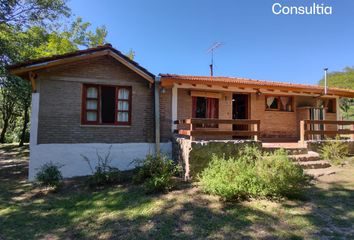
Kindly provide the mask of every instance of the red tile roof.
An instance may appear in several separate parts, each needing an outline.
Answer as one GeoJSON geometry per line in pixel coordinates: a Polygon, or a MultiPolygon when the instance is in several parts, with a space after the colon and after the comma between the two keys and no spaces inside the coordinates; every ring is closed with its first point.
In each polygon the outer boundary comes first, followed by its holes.
{"type": "MultiPolygon", "coordinates": [[[[269,81],[248,79],[249,78],[230,77],[212,76],[197,76],[187,75],[165,74],[160,74],[161,78],[162,84],[166,86],[174,82],[179,83],[201,84],[208,85],[236,86],[239,86],[257,88],[284,89],[298,91],[304,91],[319,94],[323,94],[324,88],[323,86],[314,85],[296,84],[290,83],[269,81]]],[[[354,98],[354,90],[348,89],[328,88],[328,93],[330,94],[354,98]]]]}

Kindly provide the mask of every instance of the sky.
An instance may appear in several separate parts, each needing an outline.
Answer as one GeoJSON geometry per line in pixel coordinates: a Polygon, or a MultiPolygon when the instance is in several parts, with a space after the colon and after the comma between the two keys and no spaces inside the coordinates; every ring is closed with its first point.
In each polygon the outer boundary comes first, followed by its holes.
{"type": "Polygon", "coordinates": [[[125,53],[131,49],[135,50],[136,55],[134,60],[154,74],[165,73],[196,75],[209,75],[209,66],[211,57],[207,50],[215,42],[221,42],[222,46],[215,50],[214,59],[214,76],[223,76],[242,77],[254,79],[309,84],[316,84],[323,76],[323,68],[328,67],[330,71],[339,71],[348,66],[354,66],[354,0],[213,0],[74,0],[70,0],[68,4],[75,16],[81,16],[83,20],[91,22],[93,27],[105,25],[108,31],[107,41],[117,49],[125,53]],[[272,13],[272,5],[277,2],[289,6],[310,6],[314,3],[325,4],[332,7],[333,15],[276,15],[272,13]]]}

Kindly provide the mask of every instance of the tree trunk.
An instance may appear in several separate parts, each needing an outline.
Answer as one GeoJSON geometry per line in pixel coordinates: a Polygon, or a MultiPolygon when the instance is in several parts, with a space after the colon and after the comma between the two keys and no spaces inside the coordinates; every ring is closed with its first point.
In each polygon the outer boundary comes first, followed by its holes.
{"type": "Polygon", "coordinates": [[[19,147],[22,147],[24,145],[26,134],[27,127],[29,120],[29,116],[28,116],[29,114],[28,113],[29,107],[26,106],[24,110],[24,117],[23,126],[20,139],[19,147]]]}
{"type": "Polygon", "coordinates": [[[4,123],[3,128],[1,132],[0,139],[0,143],[5,143],[5,136],[8,126],[8,124],[9,120],[7,119],[8,120],[4,120],[4,123]]]}

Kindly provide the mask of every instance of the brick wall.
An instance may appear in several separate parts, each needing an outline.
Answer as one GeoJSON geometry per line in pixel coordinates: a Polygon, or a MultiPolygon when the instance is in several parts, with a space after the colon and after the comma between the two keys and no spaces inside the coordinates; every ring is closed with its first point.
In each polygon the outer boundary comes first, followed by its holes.
{"type": "Polygon", "coordinates": [[[160,135],[161,141],[170,141],[172,137],[172,124],[171,126],[172,120],[172,89],[165,89],[165,93],[160,93],[160,135]]]}
{"type": "Polygon", "coordinates": [[[149,88],[149,82],[125,66],[110,57],[105,56],[89,60],[82,61],[58,67],[48,69],[39,73],[40,106],[39,111],[38,143],[115,143],[138,142],[154,142],[154,122],[153,99],[153,88],[149,88]],[[81,126],[81,98],[82,84],[86,82],[100,84],[123,85],[132,87],[132,122],[131,126],[81,126]]]}
{"type": "MultiPolygon", "coordinates": [[[[260,130],[261,128],[261,137],[268,137],[293,138],[297,136],[297,134],[296,107],[294,112],[265,111],[265,96],[263,95],[258,96],[257,97],[255,93],[251,93],[251,110],[250,119],[261,120],[260,130]]],[[[296,105],[296,97],[294,97],[295,103],[296,105]]]]}

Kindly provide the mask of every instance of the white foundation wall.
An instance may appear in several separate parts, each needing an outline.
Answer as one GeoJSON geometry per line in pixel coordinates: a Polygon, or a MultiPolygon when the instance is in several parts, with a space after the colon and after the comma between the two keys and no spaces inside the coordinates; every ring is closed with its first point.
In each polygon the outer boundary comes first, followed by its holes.
{"type": "MultiPolygon", "coordinates": [[[[97,153],[103,157],[110,153],[111,166],[119,168],[121,170],[127,170],[132,169],[136,166],[131,162],[137,159],[144,159],[149,154],[154,154],[155,150],[155,144],[151,143],[133,143],[113,144],[92,143],[88,144],[38,144],[40,145],[31,144],[30,149],[29,174],[29,179],[30,181],[34,180],[37,173],[40,167],[47,162],[51,162],[62,166],[60,169],[64,178],[68,178],[76,176],[83,176],[92,174],[88,164],[81,155],[86,156],[90,161],[93,168],[97,165],[98,158],[97,153]]],[[[172,152],[172,142],[161,143],[161,153],[171,156],[172,152]]]]}

